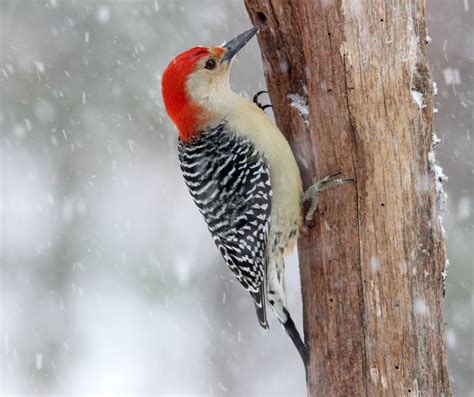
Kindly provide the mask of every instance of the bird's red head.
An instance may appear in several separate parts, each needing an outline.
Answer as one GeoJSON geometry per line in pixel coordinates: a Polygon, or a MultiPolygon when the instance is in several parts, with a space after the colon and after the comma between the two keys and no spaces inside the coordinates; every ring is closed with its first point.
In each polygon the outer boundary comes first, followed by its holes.
{"type": "Polygon", "coordinates": [[[228,81],[230,61],[234,56],[256,33],[259,29],[253,28],[238,36],[221,47],[195,47],[185,51],[172,60],[165,70],[162,77],[162,95],[167,113],[178,129],[181,140],[188,141],[197,135],[201,129],[219,120],[222,115],[220,103],[226,102],[220,100],[219,95],[225,94],[230,88],[228,81]]]}
{"type": "Polygon", "coordinates": [[[178,129],[181,139],[184,141],[191,139],[206,122],[206,113],[199,104],[193,99],[188,86],[188,82],[194,72],[202,68],[208,68],[209,72],[212,72],[211,66],[216,67],[226,49],[220,47],[194,47],[180,54],[174,59],[170,63],[165,70],[162,77],[162,94],[166,110],[168,114],[178,129]]]}

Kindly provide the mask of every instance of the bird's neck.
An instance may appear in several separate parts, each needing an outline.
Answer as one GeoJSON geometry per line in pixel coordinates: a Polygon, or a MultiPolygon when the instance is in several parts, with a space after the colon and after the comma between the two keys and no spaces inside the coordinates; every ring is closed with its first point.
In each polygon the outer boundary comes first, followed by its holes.
{"type": "Polygon", "coordinates": [[[239,95],[235,93],[230,89],[219,92],[214,92],[207,96],[202,98],[195,102],[189,102],[184,105],[181,111],[176,124],[178,128],[181,140],[187,142],[199,136],[200,132],[216,126],[228,117],[245,99],[239,95]]]}

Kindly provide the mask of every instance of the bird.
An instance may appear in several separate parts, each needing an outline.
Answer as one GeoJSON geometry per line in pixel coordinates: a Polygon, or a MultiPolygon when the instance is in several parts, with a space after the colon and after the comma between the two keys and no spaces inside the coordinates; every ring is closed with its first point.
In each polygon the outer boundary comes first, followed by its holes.
{"type": "Polygon", "coordinates": [[[291,339],[306,366],[309,359],[309,352],[289,312],[286,296],[284,257],[294,249],[303,221],[302,206],[305,201],[312,201],[305,220],[311,219],[317,206],[318,193],[328,188],[344,182],[333,174],[317,182],[304,193],[300,174],[295,157],[285,137],[273,121],[258,105],[231,90],[229,74],[234,56],[258,33],[258,28],[252,27],[221,46],[197,46],[180,53],[168,64],[162,75],[162,96],[166,111],[178,131],[178,157],[184,180],[194,201],[205,221],[216,245],[225,262],[245,290],[249,292],[253,300],[259,324],[265,329],[269,328],[267,309],[268,305],[291,339]]]}

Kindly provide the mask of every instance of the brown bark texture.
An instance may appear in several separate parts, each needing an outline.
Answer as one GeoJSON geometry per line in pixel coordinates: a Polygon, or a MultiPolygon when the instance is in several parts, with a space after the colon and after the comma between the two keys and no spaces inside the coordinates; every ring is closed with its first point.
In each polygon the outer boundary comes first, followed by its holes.
{"type": "Polygon", "coordinates": [[[266,80],[277,124],[290,142],[300,168],[305,188],[327,175],[340,171],[344,177],[352,177],[355,181],[321,193],[314,222],[300,238],[298,246],[302,287],[305,340],[310,349],[308,392],[312,396],[449,396],[449,391],[443,317],[443,275],[446,259],[443,233],[438,214],[435,175],[427,155],[432,149],[433,85],[426,58],[425,4],[423,0],[400,1],[350,0],[244,0],[252,23],[260,28],[258,38],[262,53],[266,80]]]}

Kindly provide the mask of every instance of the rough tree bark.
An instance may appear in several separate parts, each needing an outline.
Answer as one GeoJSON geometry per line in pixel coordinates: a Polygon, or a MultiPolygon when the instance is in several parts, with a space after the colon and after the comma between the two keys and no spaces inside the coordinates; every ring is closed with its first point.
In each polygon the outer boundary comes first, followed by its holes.
{"type": "Polygon", "coordinates": [[[314,223],[301,238],[298,244],[303,300],[305,338],[310,348],[308,392],[312,396],[449,396],[449,391],[443,320],[443,272],[446,260],[443,233],[438,216],[435,177],[427,155],[432,149],[432,99],[434,92],[426,58],[425,4],[423,0],[398,1],[312,0],[244,0],[251,19],[261,30],[258,38],[262,53],[266,79],[277,123],[289,140],[300,167],[305,187],[327,175],[339,171],[346,177],[354,177],[354,182],[321,193],[319,208],[314,223]]]}

